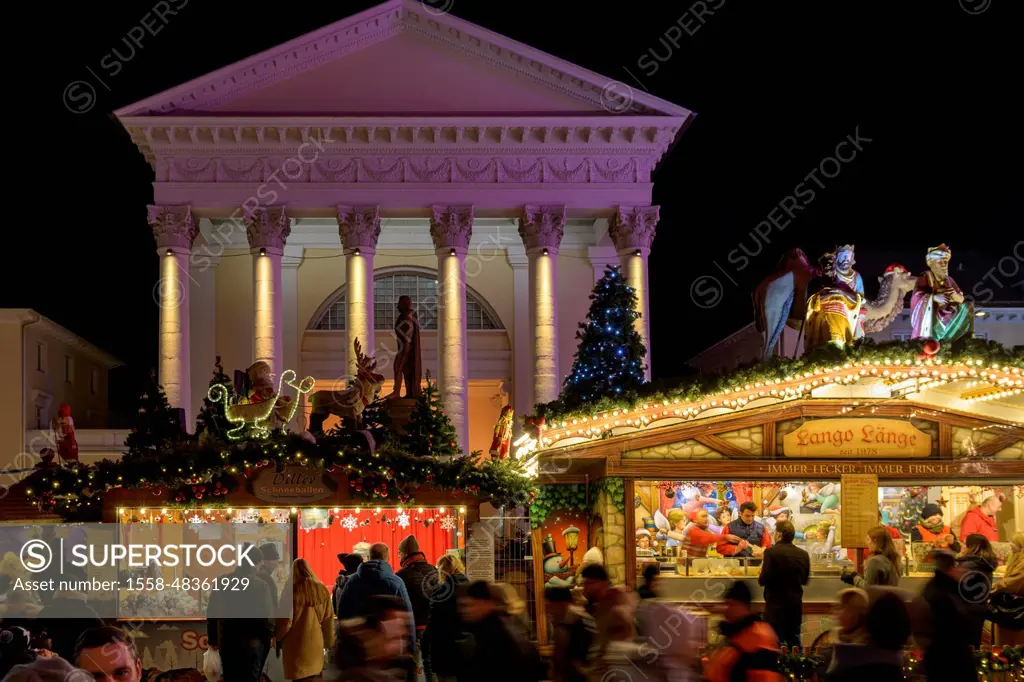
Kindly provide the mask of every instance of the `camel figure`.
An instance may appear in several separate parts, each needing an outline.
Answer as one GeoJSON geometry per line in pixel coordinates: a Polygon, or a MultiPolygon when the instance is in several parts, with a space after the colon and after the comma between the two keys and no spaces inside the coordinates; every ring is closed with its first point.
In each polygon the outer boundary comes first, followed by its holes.
{"type": "Polygon", "coordinates": [[[888,326],[903,310],[906,295],[915,289],[917,277],[899,265],[891,265],[886,270],[884,276],[879,278],[880,286],[878,297],[872,301],[864,301],[863,297],[847,288],[836,286],[825,286],[811,296],[806,304],[806,347],[810,348],[831,343],[841,348],[852,342],[861,309],[865,310],[864,333],[878,332],[888,326]]]}
{"type": "Polygon", "coordinates": [[[366,406],[375,400],[383,384],[384,376],[376,372],[376,360],[362,354],[360,341],[356,339],[354,348],[357,365],[357,375],[348,385],[346,389],[339,391],[328,390],[315,392],[312,397],[312,411],[310,421],[310,429],[315,432],[322,431],[322,425],[325,418],[330,415],[350,420],[357,430],[363,428],[361,415],[366,406]]]}

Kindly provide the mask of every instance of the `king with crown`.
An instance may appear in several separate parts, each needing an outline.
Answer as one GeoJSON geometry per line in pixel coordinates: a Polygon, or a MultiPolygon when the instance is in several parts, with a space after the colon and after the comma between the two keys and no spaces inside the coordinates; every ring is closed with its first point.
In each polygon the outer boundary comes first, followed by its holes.
{"type": "Polygon", "coordinates": [[[951,250],[946,244],[930,248],[926,256],[928,270],[919,277],[911,301],[912,336],[916,339],[930,339],[940,342],[953,342],[966,335],[973,336],[974,311],[972,304],[966,300],[960,288],[948,273],[951,250]]]}
{"type": "MultiPolygon", "coordinates": [[[[861,275],[852,268],[855,264],[854,254],[855,246],[851,244],[841,246],[836,249],[834,257],[834,269],[833,274],[835,282],[839,284],[864,297],[864,287],[861,275]]],[[[854,338],[863,338],[864,334],[863,323],[866,316],[866,310],[862,307],[859,313],[854,338]]]]}

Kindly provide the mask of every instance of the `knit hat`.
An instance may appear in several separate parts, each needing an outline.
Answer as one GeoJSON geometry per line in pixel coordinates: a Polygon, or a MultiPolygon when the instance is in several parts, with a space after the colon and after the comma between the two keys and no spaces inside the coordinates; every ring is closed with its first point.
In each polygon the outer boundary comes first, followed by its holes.
{"type": "Polygon", "coordinates": [[[414,535],[410,534],[401,541],[398,546],[398,554],[407,556],[421,552],[417,539],[414,535]]]}
{"type": "Polygon", "coordinates": [[[582,566],[593,564],[603,565],[603,554],[600,548],[595,546],[589,549],[584,555],[582,561],[582,566]]]}
{"type": "Polygon", "coordinates": [[[637,529],[636,534],[636,535],[639,539],[640,536],[645,536],[649,538],[651,537],[651,532],[644,528],[640,528],[642,529],[637,529]]]}
{"type": "Polygon", "coordinates": [[[922,519],[927,519],[933,516],[942,515],[942,510],[936,503],[928,503],[923,506],[920,517],[922,519]]]}
{"type": "Polygon", "coordinates": [[[93,678],[92,674],[73,666],[65,660],[59,657],[39,658],[32,663],[15,666],[4,679],[5,682],[92,682],[93,678]]]}
{"type": "Polygon", "coordinates": [[[281,557],[275,543],[266,543],[259,547],[259,553],[263,561],[280,561],[281,557]]]}
{"type": "Polygon", "coordinates": [[[363,562],[364,558],[361,554],[352,553],[350,554],[346,554],[342,560],[342,564],[346,573],[351,574],[355,573],[363,562]]]}
{"type": "Polygon", "coordinates": [[[724,596],[724,600],[731,600],[740,602],[749,605],[752,601],[752,594],[749,586],[743,581],[736,581],[728,589],[724,596]]]}

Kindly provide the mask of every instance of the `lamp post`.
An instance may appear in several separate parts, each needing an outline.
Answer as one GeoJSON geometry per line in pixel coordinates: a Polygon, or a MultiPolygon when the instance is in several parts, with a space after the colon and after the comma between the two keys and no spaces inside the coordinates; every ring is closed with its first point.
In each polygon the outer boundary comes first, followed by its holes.
{"type": "Polygon", "coordinates": [[[574,567],[574,553],[578,546],[580,530],[574,526],[571,525],[562,532],[566,548],[570,553],[570,567],[574,567]]]}

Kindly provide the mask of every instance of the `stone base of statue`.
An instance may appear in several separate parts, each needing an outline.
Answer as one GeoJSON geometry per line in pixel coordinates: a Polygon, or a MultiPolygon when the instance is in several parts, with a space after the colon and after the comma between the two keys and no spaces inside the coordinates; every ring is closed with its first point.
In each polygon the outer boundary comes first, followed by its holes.
{"type": "Polygon", "coordinates": [[[417,401],[415,398],[393,398],[386,401],[387,409],[387,413],[391,420],[393,426],[401,433],[405,433],[405,426],[409,423],[417,401]]]}

